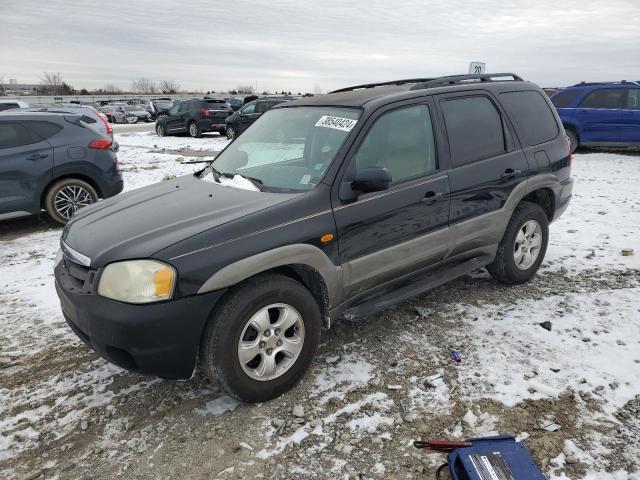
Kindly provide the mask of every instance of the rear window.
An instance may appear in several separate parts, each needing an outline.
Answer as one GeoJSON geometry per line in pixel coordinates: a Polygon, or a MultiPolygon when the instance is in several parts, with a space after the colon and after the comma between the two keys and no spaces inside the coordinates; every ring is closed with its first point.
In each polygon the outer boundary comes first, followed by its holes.
{"type": "Polygon", "coordinates": [[[500,95],[508,113],[520,128],[523,133],[528,144],[532,146],[537,145],[552,140],[557,136],[559,131],[555,117],[543,96],[537,91],[504,92],[500,95]]]}
{"type": "Polygon", "coordinates": [[[0,149],[16,147],[37,143],[42,140],[33,133],[24,126],[16,122],[0,122],[0,149]]]}
{"type": "Polygon", "coordinates": [[[625,89],[601,89],[590,92],[583,100],[578,107],[582,108],[620,109],[623,108],[625,93],[625,89]]]}
{"type": "Polygon", "coordinates": [[[226,109],[226,102],[223,100],[205,100],[204,103],[205,108],[218,109],[226,109]]]}
{"type": "Polygon", "coordinates": [[[54,123],[41,121],[25,121],[22,123],[41,138],[45,140],[52,137],[61,130],[63,130],[61,126],[54,123]]]}
{"type": "Polygon", "coordinates": [[[562,91],[552,96],[551,100],[553,104],[556,108],[568,108],[573,102],[577,96],[579,92],[577,91],[562,91]]]}
{"type": "Polygon", "coordinates": [[[447,131],[452,159],[454,166],[460,166],[505,152],[505,139],[501,116],[494,105],[487,97],[480,96],[450,99],[443,101],[441,105],[447,131]]]}

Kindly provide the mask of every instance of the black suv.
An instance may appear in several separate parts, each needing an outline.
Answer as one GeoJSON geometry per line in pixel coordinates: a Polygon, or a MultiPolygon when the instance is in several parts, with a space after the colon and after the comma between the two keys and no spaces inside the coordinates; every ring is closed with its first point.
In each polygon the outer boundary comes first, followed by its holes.
{"type": "Polygon", "coordinates": [[[234,112],[229,105],[222,99],[192,99],[183,101],[177,103],[167,111],[159,111],[156,123],[156,132],[159,137],[173,134],[186,133],[193,137],[201,137],[203,132],[218,132],[222,135],[225,134],[225,119],[234,112]]]}
{"type": "Polygon", "coordinates": [[[520,284],[533,278],[546,252],[550,224],[566,209],[571,197],[570,156],[566,135],[553,106],[540,88],[512,74],[494,75],[469,75],[365,85],[285,103],[273,108],[199,172],[127,193],[80,212],[64,230],[61,241],[61,254],[55,268],[56,286],[65,318],[78,336],[105,358],[125,368],[169,378],[189,378],[198,364],[232,396],[246,402],[266,401],[287,391],[304,375],[318,347],[321,330],[342,314],[366,315],[483,267],[504,284],[520,284]]]}
{"type": "Polygon", "coordinates": [[[89,124],[96,125],[96,119],[87,116],[71,113],[59,113],[5,112],[0,115],[0,220],[40,213],[43,207],[55,221],[64,224],[78,209],[95,202],[101,197],[107,199],[123,190],[123,182],[116,155],[117,146],[108,134],[102,133],[89,124]]]}
{"type": "Polygon", "coordinates": [[[291,99],[290,97],[268,97],[251,101],[235,112],[226,119],[226,132],[227,138],[232,140],[238,135],[242,133],[264,113],[275,106],[291,99]]]}

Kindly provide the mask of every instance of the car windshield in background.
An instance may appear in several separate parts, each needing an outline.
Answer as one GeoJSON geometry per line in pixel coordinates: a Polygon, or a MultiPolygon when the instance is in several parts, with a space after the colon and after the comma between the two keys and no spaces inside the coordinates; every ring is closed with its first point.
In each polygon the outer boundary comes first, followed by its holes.
{"type": "MultiPolygon", "coordinates": [[[[322,107],[294,107],[268,111],[245,132],[229,145],[212,163],[217,172],[227,175],[239,174],[259,181],[261,188],[272,191],[304,191],[312,189],[321,179],[351,130],[356,124],[361,112],[357,109],[322,107]]],[[[203,175],[211,174],[207,169],[203,175]]]]}

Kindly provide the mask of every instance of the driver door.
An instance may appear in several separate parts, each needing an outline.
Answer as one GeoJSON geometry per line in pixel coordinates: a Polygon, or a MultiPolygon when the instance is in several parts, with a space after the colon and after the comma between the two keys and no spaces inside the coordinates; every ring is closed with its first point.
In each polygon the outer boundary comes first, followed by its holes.
{"type": "Polygon", "coordinates": [[[189,107],[189,101],[185,101],[177,104],[172,107],[168,112],[168,118],[166,124],[167,132],[175,133],[176,132],[182,132],[187,130],[186,123],[186,117],[188,113],[189,107]]]}
{"type": "Polygon", "coordinates": [[[434,108],[430,101],[421,99],[385,107],[372,116],[354,144],[355,149],[341,183],[351,183],[359,169],[384,166],[391,174],[392,182],[389,189],[360,195],[353,201],[339,199],[334,204],[334,214],[337,227],[340,257],[346,296],[352,296],[439,262],[447,252],[450,234],[448,225],[450,196],[448,174],[439,165],[437,148],[436,133],[432,119],[434,108]]]}
{"type": "Polygon", "coordinates": [[[238,120],[238,133],[242,133],[262,114],[257,112],[258,102],[253,101],[245,106],[239,111],[238,120]]]}

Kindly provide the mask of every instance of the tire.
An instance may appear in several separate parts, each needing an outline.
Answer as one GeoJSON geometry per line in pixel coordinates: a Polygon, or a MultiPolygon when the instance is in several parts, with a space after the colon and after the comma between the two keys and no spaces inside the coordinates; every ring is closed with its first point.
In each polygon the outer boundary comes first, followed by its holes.
{"type": "Polygon", "coordinates": [[[164,126],[162,125],[157,125],[156,128],[156,132],[159,137],[163,137],[166,136],[166,130],[164,126]]]}
{"type": "Polygon", "coordinates": [[[198,138],[202,137],[202,131],[200,127],[198,126],[196,122],[190,122],[188,126],[188,132],[190,136],[194,138],[198,138]]]}
{"type": "Polygon", "coordinates": [[[571,153],[573,153],[579,148],[580,144],[579,139],[577,134],[574,130],[567,128],[566,131],[567,137],[569,138],[570,144],[571,153]]]}
{"type": "Polygon", "coordinates": [[[230,126],[229,125],[226,129],[226,135],[227,139],[232,140],[236,137],[236,132],[234,127],[230,126]]]}
{"type": "Polygon", "coordinates": [[[544,258],[548,243],[548,220],[544,211],[539,205],[529,202],[521,202],[514,211],[499,245],[495,259],[487,268],[490,274],[497,280],[504,284],[515,285],[526,283],[533,278],[544,258]],[[531,232],[527,240],[527,231],[531,232]],[[531,257],[526,254],[527,249],[530,253],[531,257]]]}
{"type": "Polygon", "coordinates": [[[98,195],[95,189],[89,184],[82,180],[72,178],[68,178],[55,182],[48,190],[45,199],[45,208],[52,219],[61,224],[66,224],[74,213],[81,208],[90,204],[95,203],[98,199],[98,195]],[[75,198],[75,200],[67,200],[75,198]]]}
{"type": "Polygon", "coordinates": [[[213,311],[204,332],[200,349],[201,366],[208,377],[219,384],[228,395],[242,402],[249,403],[263,402],[280,396],[298,383],[310,366],[319,344],[321,327],[321,314],[315,299],[305,287],[291,278],[278,274],[261,274],[234,287],[213,311]],[[297,319],[295,324],[279,332],[276,327],[282,321],[285,310],[287,320],[297,319]],[[262,334],[254,326],[261,320],[266,327],[262,334]],[[241,361],[241,345],[249,345],[243,359],[241,361]],[[287,350],[298,352],[293,358],[282,353],[287,350]],[[256,357],[250,357],[255,350],[256,357]],[[263,316],[255,315],[262,311],[263,316]]]}

